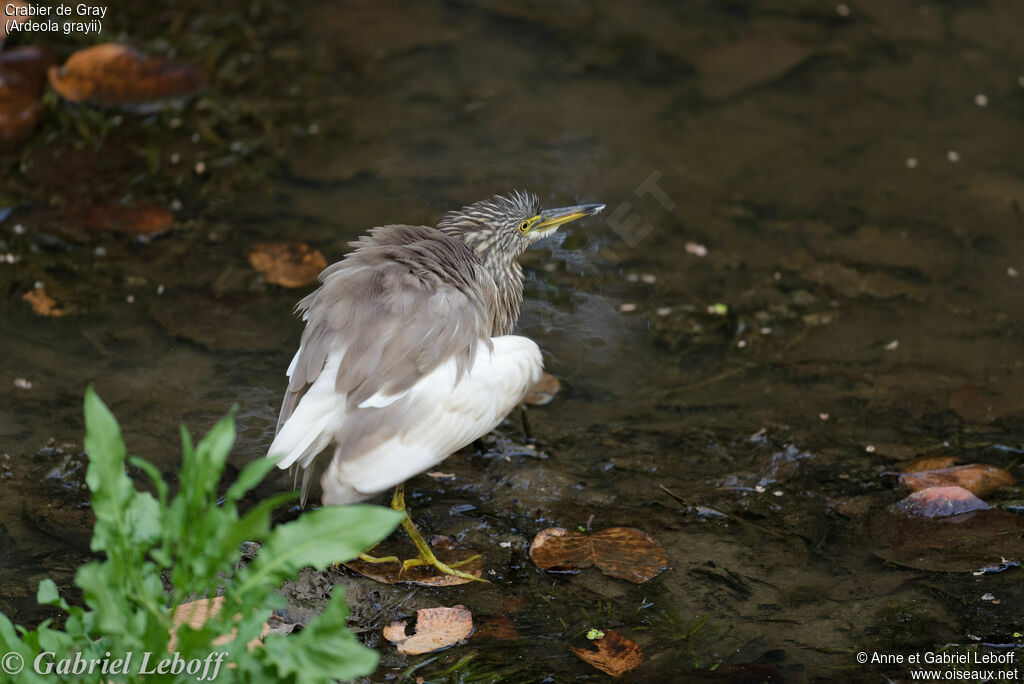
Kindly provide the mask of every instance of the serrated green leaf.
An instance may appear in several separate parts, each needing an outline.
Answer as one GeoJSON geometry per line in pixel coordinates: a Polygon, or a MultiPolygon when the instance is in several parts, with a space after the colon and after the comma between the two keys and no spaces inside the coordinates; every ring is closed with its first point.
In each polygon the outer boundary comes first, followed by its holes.
{"type": "Polygon", "coordinates": [[[351,560],[389,535],[405,517],[405,513],[371,505],[348,505],[344,506],[330,506],[306,513],[297,520],[277,527],[266,541],[246,573],[240,591],[245,591],[254,584],[277,584],[294,575],[302,568],[307,566],[322,569],[331,564],[351,560]]]}
{"type": "Polygon", "coordinates": [[[379,654],[361,644],[352,632],[347,629],[348,608],[344,600],[344,588],[336,585],[326,610],[298,634],[289,636],[275,635],[266,639],[260,656],[271,663],[276,668],[279,679],[284,680],[294,677],[296,681],[312,684],[321,682],[328,684],[337,680],[347,681],[371,674],[375,669],[379,660],[379,654]]]}

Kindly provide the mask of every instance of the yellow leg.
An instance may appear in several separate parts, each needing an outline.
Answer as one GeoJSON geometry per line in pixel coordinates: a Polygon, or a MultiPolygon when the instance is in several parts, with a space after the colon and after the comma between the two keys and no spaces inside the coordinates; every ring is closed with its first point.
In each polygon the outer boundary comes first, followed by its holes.
{"type": "MultiPolygon", "coordinates": [[[[402,526],[416,547],[420,557],[402,562],[403,572],[412,567],[427,565],[432,566],[442,573],[470,580],[487,582],[481,578],[455,569],[477,559],[479,555],[449,565],[439,560],[433,553],[429,546],[411,520],[405,507],[404,494],[404,484],[399,484],[395,489],[390,507],[397,511],[405,512],[406,516],[402,522],[402,526]]],[[[363,554],[359,557],[369,562],[400,562],[396,557],[374,558],[363,554]]]]}

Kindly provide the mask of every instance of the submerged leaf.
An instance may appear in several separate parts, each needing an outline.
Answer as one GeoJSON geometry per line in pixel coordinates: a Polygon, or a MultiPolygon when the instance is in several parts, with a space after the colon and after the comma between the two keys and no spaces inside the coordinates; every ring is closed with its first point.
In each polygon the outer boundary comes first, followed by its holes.
{"type": "Polygon", "coordinates": [[[444,649],[470,636],[473,630],[472,613],[461,604],[450,608],[442,607],[418,610],[414,636],[406,636],[407,621],[397,621],[384,628],[383,635],[386,639],[394,643],[399,652],[408,655],[417,655],[444,649]]]}
{"type": "Polygon", "coordinates": [[[318,276],[327,266],[326,258],[321,252],[304,243],[290,242],[286,243],[257,243],[246,256],[252,268],[262,274],[268,283],[291,288],[303,287],[316,281],[318,276]]]}
{"type": "Polygon", "coordinates": [[[637,583],[643,583],[653,578],[667,567],[668,559],[661,544],[640,529],[616,527],[589,534],[557,528],[544,529],[537,534],[530,547],[530,557],[538,567],[544,570],[573,572],[585,567],[596,566],[607,575],[637,583]]]}
{"type": "Polygon", "coordinates": [[[931,487],[958,486],[968,490],[976,495],[981,496],[997,488],[1013,484],[1016,480],[1009,472],[996,466],[981,464],[966,465],[906,473],[899,476],[899,484],[914,491],[931,487]]]}
{"type": "Polygon", "coordinates": [[[523,399],[523,403],[540,406],[548,404],[554,397],[560,389],[560,382],[556,377],[548,373],[543,373],[541,379],[530,387],[523,399]]]}
{"type": "Polygon", "coordinates": [[[572,652],[578,657],[594,667],[613,677],[617,677],[638,667],[643,662],[644,658],[642,651],[637,643],[628,638],[623,636],[612,630],[606,630],[601,638],[594,639],[592,643],[597,647],[596,649],[571,647],[572,652]]]}
{"type": "Polygon", "coordinates": [[[67,314],[66,310],[57,306],[57,301],[48,296],[43,287],[37,287],[25,293],[21,298],[30,304],[35,314],[44,316],[59,317],[67,314]]]}
{"type": "Polygon", "coordinates": [[[191,67],[157,57],[147,56],[125,45],[106,43],[81,50],[73,54],[62,67],[50,67],[48,74],[51,85],[60,96],[72,102],[92,102],[105,105],[137,104],[190,95],[202,88],[205,78],[191,67]]]}
{"type": "Polygon", "coordinates": [[[988,505],[968,490],[957,486],[944,486],[940,487],[931,487],[917,491],[892,506],[893,510],[917,517],[926,518],[933,518],[957,515],[970,512],[988,509],[988,505]]]}
{"type": "Polygon", "coordinates": [[[899,471],[902,473],[911,473],[948,468],[953,466],[959,462],[958,458],[943,456],[925,456],[917,459],[905,466],[899,471]]]}
{"type": "Polygon", "coordinates": [[[887,511],[876,514],[871,523],[871,538],[878,546],[875,551],[876,555],[889,562],[907,567],[929,571],[958,572],[974,571],[1001,563],[1004,558],[1019,561],[1024,558],[1024,519],[1014,514],[998,510],[984,510],[955,516],[933,519],[915,518],[887,511]]]}

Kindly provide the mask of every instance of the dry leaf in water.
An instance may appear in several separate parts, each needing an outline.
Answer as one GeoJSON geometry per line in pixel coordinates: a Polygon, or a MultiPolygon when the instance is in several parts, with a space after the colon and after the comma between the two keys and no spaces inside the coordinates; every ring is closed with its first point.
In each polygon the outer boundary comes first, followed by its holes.
{"type": "MultiPolygon", "coordinates": [[[[172,653],[177,642],[177,628],[183,624],[187,624],[194,629],[199,629],[212,617],[219,613],[224,603],[224,596],[220,596],[210,599],[202,599],[181,604],[176,607],[172,616],[172,623],[171,636],[168,646],[168,651],[172,653]]],[[[264,623],[261,630],[261,636],[250,641],[248,647],[250,651],[257,646],[262,645],[262,638],[267,636],[271,630],[269,624],[264,623]]],[[[236,630],[232,630],[229,634],[221,635],[212,641],[212,646],[219,646],[230,642],[235,638],[236,630]]]]}
{"type": "Polygon", "coordinates": [[[571,647],[572,652],[578,657],[592,666],[613,677],[618,677],[642,664],[644,657],[642,651],[637,643],[623,636],[612,630],[607,630],[602,638],[592,641],[597,650],[586,648],[571,647]]]}
{"type": "Polygon", "coordinates": [[[172,228],[174,221],[173,214],[168,210],[158,206],[145,203],[127,207],[114,204],[83,207],[79,206],[70,206],[66,211],[69,222],[78,224],[91,232],[116,232],[135,237],[153,237],[172,228]]]}
{"type": "Polygon", "coordinates": [[[60,96],[72,102],[89,102],[112,106],[146,103],[193,94],[201,88],[205,78],[191,67],[157,57],[147,56],[125,45],[107,43],[81,50],[73,54],[62,67],[50,67],[48,74],[51,85],[60,96]]]}
{"type": "Polygon", "coordinates": [[[67,313],[64,309],[57,307],[57,302],[46,294],[44,288],[40,287],[25,293],[22,298],[30,304],[35,314],[44,316],[59,317],[67,313]]]}
{"type": "Polygon", "coordinates": [[[549,403],[560,389],[560,382],[556,377],[548,373],[543,373],[541,379],[530,387],[523,399],[523,403],[540,406],[549,403]]]}
{"type": "Polygon", "coordinates": [[[414,636],[406,635],[407,621],[397,621],[384,628],[383,633],[384,638],[394,643],[399,652],[408,655],[417,655],[447,648],[470,636],[473,630],[472,613],[464,606],[459,605],[452,607],[442,607],[418,610],[414,636]]]}
{"type": "Polygon", "coordinates": [[[1009,472],[996,466],[980,464],[971,464],[932,470],[928,470],[902,474],[899,478],[900,485],[916,491],[931,487],[956,486],[966,489],[978,496],[981,496],[1000,487],[1014,484],[1015,479],[1009,472]]]}
{"type": "Polygon", "coordinates": [[[570,531],[560,528],[551,528],[543,530],[536,535],[530,547],[530,556],[534,563],[543,570],[574,572],[594,565],[607,575],[637,583],[643,583],[653,578],[667,567],[668,560],[663,548],[658,542],[643,531],[632,528],[617,527],[605,529],[592,534],[570,531]]]}
{"type": "Polygon", "coordinates": [[[900,473],[912,473],[924,471],[944,469],[951,467],[958,463],[960,460],[954,457],[940,456],[927,456],[916,459],[901,469],[900,473]]]}
{"type": "Polygon", "coordinates": [[[1024,519],[1012,513],[995,509],[990,509],[954,516],[932,519],[916,518],[880,510],[871,520],[871,542],[876,545],[875,554],[888,562],[916,569],[945,572],[977,571],[982,568],[1000,565],[1003,558],[1019,562],[1024,559],[1024,519]]]}
{"type": "Polygon", "coordinates": [[[319,274],[327,265],[324,255],[319,251],[303,243],[259,243],[254,246],[247,256],[250,265],[264,276],[267,282],[291,288],[303,287],[316,281],[319,274]]]}
{"type": "Polygon", "coordinates": [[[939,486],[925,488],[911,494],[895,504],[891,508],[895,511],[922,518],[935,518],[958,515],[974,511],[987,510],[989,506],[967,489],[957,486],[939,486]]]}

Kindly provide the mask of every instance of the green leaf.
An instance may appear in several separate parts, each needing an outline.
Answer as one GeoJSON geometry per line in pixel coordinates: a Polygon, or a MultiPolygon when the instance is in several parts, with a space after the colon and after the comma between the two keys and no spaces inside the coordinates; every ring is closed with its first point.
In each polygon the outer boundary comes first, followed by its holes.
{"type": "Polygon", "coordinates": [[[236,480],[227,491],[226,498],[229,501],[237,501],[242,498],[245,494],[258,484],[272,471],[275,466],[274,461],[266,458],[256,460],[248,464],[241,472],[236,480]]]}
{"type": "Polygon", "coordinates": [[[277,527],[264,544],[253,563],[247,569],[240,591],[245,591],[254,584],[277,584],[293,576],[303,567],[310,566],[321,569],[333,563],[342,563],[354,558],[389,535],[404,518],[406,513],[369,505],[348,505],[344,506],[329,506],[306,513],[297,520],[277,527]]]}
{"type": "Polygon", "coordinates": [[[326,610],[297,635],[275,635],[267,638],[264,643],[263,653],[259,655],[269,661],[277,669],[278,679],[285,680],[291,677],[304,683],[330,683],[336,680],[350,681],[358,677],[369,675],[375,670],[379,657],[378,653],[360,644],[354,634],[347,629],[348,608],[344,600],[344,588],[336,585],[326,610]]]}
{"type": "Polygon", "coordinates": [[[47,578],[39,582],[37,594],[37,603],[45,605],[60,605],[61,599],[56,584],[51,579],[47,578]]]}

